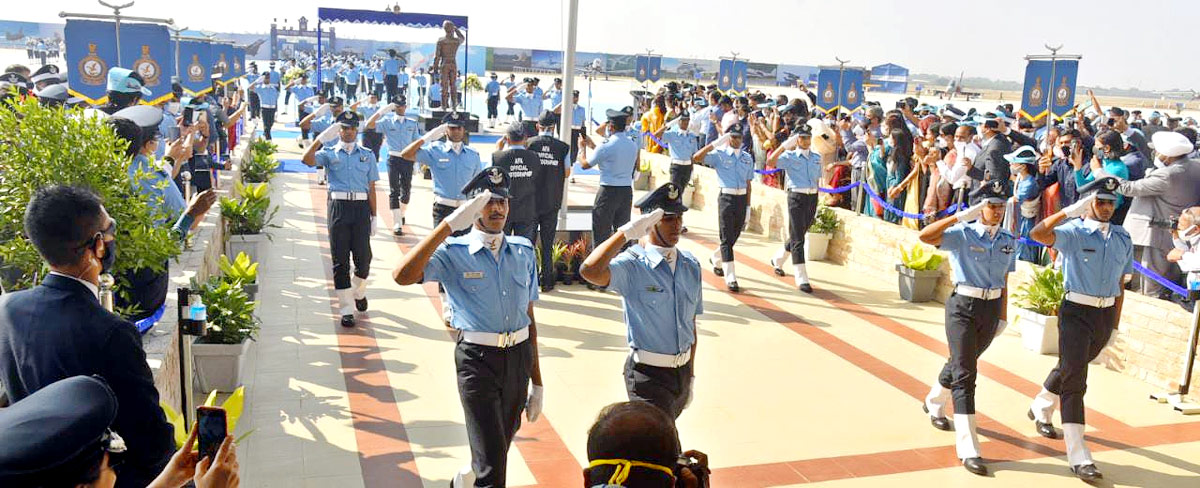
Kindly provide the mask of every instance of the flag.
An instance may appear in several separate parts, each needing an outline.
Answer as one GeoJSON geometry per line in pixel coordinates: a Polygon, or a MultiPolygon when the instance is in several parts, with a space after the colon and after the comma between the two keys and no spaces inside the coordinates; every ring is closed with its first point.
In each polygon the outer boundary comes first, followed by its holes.
{"type": "Polygon", "coordinates": [[[648,56],[648,79],[653,82],[658,82],[661,78],[661,72],[662,56],[648,56]]]}
{"type": "Polygon", "coordinates": [[[648,78],[648,65],[649,63],[648,56],[644,55],[637,55],[635,58],[635,80],[639,82],[645,82],[648,78]]]}
{"type": "Polygon", "coordinates": [[[221,74],[219,80],[222,85],[226,85],[237,77],[234,73],[234,47],[231,43],[217,42],[211,45],[213,62],[212,71],[213,74],[221,74]]]}
{"type": "MultiPolygon", "coordinates": [[[[1035,122],[1048,114],[1048,108],[1051,78],[1051,61],[1037,60],[1030,60],[1027,64],[1023,88],[1021,108],[1017,115],[1035,122]]],[[[1074,86],[1072,81],[1072,91],[1074,86]]]]}
{"type": "Polygon", "coordinates": [[[1076,88],[1079,60],[1056,60],[1054,68],[1053,95],[1051,111],[1055,117],[1061,118],[1067,115],[1073,110],[1076,88]]]}
{"type": "Polygon", "coordinates": [[[733,61],[730,59],[721,59],[719,63],[717,86],[719,90],[724,91],[730,90],[733,85],[733,61]]]}
{"type": "Polygon", "coordinates": [[[864,71],[861,69],[844,69],[841,74],[840,107],[844,113],[849,114],[858,110],[862,107],[863,93],[864,71]]]}
{"type": "Polygon", "coordinates": [[[825,113],[836,111],[840,104],[841,76],[841,69],[836,68],[821,68],[817,76],[817,100],[815,108],[825,113]]]}
{"type": "Polygon", "coordinates": [[[747,75],[747,62],[739,60],[733,62],[733,69],[732,67],[733,74],[732,91],[740,93],[746,91],[747,75]]]}
{"type": "Polygon", "coordinates": [[[107,73],[111,67],[117,66],[116,31],[116,24],[112,22],[68,19],[64,28],[69,92],[75,96],[81,97],[90,104],[99,105],[106,103],[107,73]]]}
{"type": "Polygon", "coordinates": [[[172,96],[171,80],[175,75],[175,69],[173,45],[170,41],[170,33],[165,25],[124,23],[120,27],[121,65],[139,73],[144,81],[144,86],[152,92],[149,97],[143,97],[142,104],[157,104],[172,96]]]}
{"type": "Polygon", "coordinates": [[[202,95],[211,90],[212,86],[210,79],[211,70],[213,62],[212,57],[211,43],[206,40],[194,40],[182,39],[178,41],[180,81],[185,93],[194,96],[202,95]]]}
{"type": "Polygon", "coordinates": [[[246,47],[242,46],[238,47],[236,45],[233,49],[233,73],[235,78],[240,78],[246,74],[246,47]]]}

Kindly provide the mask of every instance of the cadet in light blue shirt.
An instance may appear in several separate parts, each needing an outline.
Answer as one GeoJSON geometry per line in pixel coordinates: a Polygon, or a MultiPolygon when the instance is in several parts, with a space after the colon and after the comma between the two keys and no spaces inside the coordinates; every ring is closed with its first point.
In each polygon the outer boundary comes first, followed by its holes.
{"type": "Polygon", "coordinates": [[[274,123],[277,110],[277,105],[279,98],[279,89],[272,75],[269,71],[250,85],[256,94],[257,92],[260,102],[263,134],[266,140],[272,140],[272,135],[271,131],[274,123]]]}
{"type": "Polygon", "coordinates": [[[388,148],[387,159],[390,191],[389,196],[389,207],[393,214],[393,234],[402,236],[407,206],[410,200],[414,161],[402,158],[404,149],[421,135],[420,124],[404,116],[407,106],[405,96],[398,96],[390,101],[389,105],[380,110],[367,121],[366,126],[368,130],[375,129],[385,136],[388,148]]]}
{"type": "Polygon", "coordinates": [[[487,119],[489,127],[494,127],[498,117],[498,107],[500,96],[501,86],[497,79],[498,75],[494,72],[490,74],[490,80],[485,87],[485,91],[487,95],[487,119]]]}
{"type": "Polygon", "coordinates": [[[638,144],[625,133],[629,120],[633,113],[632,107],[625,107],[620,110],[610,110],[606,112],[609,121],[600,127],[599,132],[607,134],[606,138],[592,153],[590,162],[582,153],[579,158],[582,169],[588,169],[594,166],[600,169],[600,187],[596,195],[592,212],[592,226],[594,242],[603,242],[619,227],[629,221],[632,201],[632,186],[633,176],[640,154],[638,144]]]}
{"type": "Polygon", "coordinates": [[[371,258],[370,237],[374,234],[376,211],[375,182],[379,180],[377,162],[369,149],[357,143],[358,130],[361,120],[356,112],[344,111],[337,116],[336,129],[330,128],[316,136],[322,142],[337,141],[334,147],[312,144],[302,156],[302,162],[310,167],[320,165],[327,168],[329,187],[329,235],[334,285],[340,307],[341,325],[352,328],[355,324],[355,311],[363,312],[367,311],[366,280],[369,275],[371,258]],[[353,259],[354,274],[351,279],[351,259],[353,259]]]}
{"type": "Polygon", "coordinates": [[[1133,271],[1133,248],[1130,236],[1124,228],[1110,222],[1118,203],[1120,180],[1103,176],[1079,188],[1080,200],[1038,223],[1030,232],[1032,239],[1059,250],[1067,295],[1059,307],[1059,361],[1043,383],[1043,388],[1031,404],[1030,412],[1041,435],[1057,437],[1050,420],[1056,404],[1061,405],[1061,417],[1068,464],[1076,476],[1088,482],[1101,478],[1084,440],[1085,395],[1088,364],[1101,353],[1113,337],[1119,318],[1125,283],[1133,271]]]}
{"type": "Polygon", "coordinates": [[[662,125],[655,134],[667,147],[671,163],[669,170],[670,181],[681,188],[687,188],[691,183],[693,168],[692,158],[701,146],[701,136],[688,131],[691,116],[685,108],[675,119],[662,125]]]}
{"type": "Polygon", "coordinates": [[[541,113],[544,101],[541,89],[537,87],[536,78],[526,77],[522,86],[514,86],[507,92],[506,97],[510,102],[519,106],[522,113],[520,121],[526,128],[526,134],[536,134],[536,122],[541,113]]]}
{"type": "Polygon", "coordinates": [[[806,293],[812,293],[812,288],[807,275],[805,253],[806,236],[815,219],[818,205],[818,187],[822,171],[821,155],[811,150],[811,128],[807,125],[802,125],[795,130],[790,138],[768,155],[766,162],[767,169],[774,167],[785,171],[788,194],[789,238],[770,261],[776,275],[782,276],[785,274],[782,267],[783,259],[790,253],[794,272],[794,282],[798,289],[806,293]]]}
{"type": "Polygon", "coordinates": [[[466,116],[459,112],[450,112],[443,117],[443,124],[415,140],[405,148],[400,157],[406,160],[415,161],[430,168],[433,180],[433,191],[435,198],[433,206],[433,220],[436,225],[463,203],[466,198],[461,189],[476,176],[483,167],[478,151],[464,144],[466,116]],[[439,141],[445,135],[447,141],[439,141]]]}
{"type": "Polygon", "coordinates": [[[966,470],[978,475],[987,475],[988,469],[981,457],[975,422],[975,382],[978,372],[977,360],[1003,328],[1006,312],[1007,274],[1015,269],[1017,239],[1001,226],[1010,189],[1004,180],[988,180],[970,194],[972,207],[927,226],[919,236],[922,242],[937,246],[950,254],[955,290],[946,304],[945,327],[950,356],[925,400],[923,410],[928,414],[932,425],[941,430],[951,430],[951,425],[945,414],[945,405],[953,396],[954,408],[953,429],[957,432],[956,455],[966,470]]]}
{"type": "Polygon", "coordinates": [[[631,401],[648,401],[677,418],[690,401],[697,334],[696,316],[703,313],[701,265],[693,255],[676,247],[682,233],[682,215],[688,208],[682,204],[682,188],[668,182],[648,194],[636,203],[642,214],[597,246],[581,265],[580,274],[592,284],[605,287],[621,295],[631,355],[626,362],[624,374],[627,392],[631,401]],[[629,242],[633,245],[621,251],[629,242]]]}
{"type": "Polygon", "coordinates": [[[562,85],[562,78],[555,78],[553,87],[545,93],[544,98],[549,101],[549,107],[556,107],[561,103],[563,98],[562,85]]]}
{"type": "Polygon", "coordinates": [[[728,289],[735,293],[740,291],[736,276],[733,247],[750,218],[750,185],[754,172],[754,164],[751,155],[741,149],[744,129],[740,121],[727,128],[725,134],[699,150],[692,157],[692,162],[704,162],[716,170],[720,192],[718,203],[720,245],[709,261],[713,268],[714,274],[724,277],[728,289]],[[720,266],[716,263],[720,258],[720,266]]]}

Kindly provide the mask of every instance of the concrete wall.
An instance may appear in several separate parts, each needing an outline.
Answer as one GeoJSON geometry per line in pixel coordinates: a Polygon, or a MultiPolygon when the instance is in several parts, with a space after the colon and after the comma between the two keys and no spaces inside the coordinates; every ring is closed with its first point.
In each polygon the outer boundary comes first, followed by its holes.
{"type": "MultiPolygon", "coordinates": [[[[1130,292],[1126,294],[1116,341],[1096,361],[1106,367],[1135,377],[1158,389],[1177,389],[1193,315],[1175,304],[1130,292]]],[[[898,246],[909,248],[918,242],[917,231],[841,209],[834,209],[843,224],[830,241],[827,253],[828,260],[847,267],[856,272],[863,272],[887,281],[896,281],[895,264],[899,262],[898,246]]],[[[746,232],[779,241],[786,231],[786,192],[763,185],[754,185],[751,222],[746,232]]],[[[699,219],[715,219],[718,188],[714,169],[697,165],[694,172],[694,189],[692,208],[706,214],[699,219]]],[[[643,152],[641,156],[652,164],[650,185],[656,186],[666,182],[669,160],[661,155],[643,152]]],[[[935,299],[943,303],[952,292],[951,267],[948,260],[942,267],[935,299]]],[[[1010,277],[1010,287],[1014,290],[1031,279],[1033,266],[1019,261],[1017,272],[1010,277]]],[[[1188,398],[1193,401],[1200,401],[1200,371],[1193,371],[1191,393],[1188,398]]],[[[1010,327],[1006,333],[1017,334],[1017,328],[1010,327]]]]}

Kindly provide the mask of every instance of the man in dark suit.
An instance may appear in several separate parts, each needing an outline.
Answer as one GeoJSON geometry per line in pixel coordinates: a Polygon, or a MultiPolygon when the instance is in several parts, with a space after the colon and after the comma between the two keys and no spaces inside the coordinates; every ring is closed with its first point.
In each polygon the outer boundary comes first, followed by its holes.
{"type": "Polygon", "coordinates": [[[982,151],[975,161],[973,167],[968,169],[968,176],[978,182],[989,180],[998,180],[1006,182],[1006,185],[1011,186],[1009,162],[1002,157],[1012,151],[1012,141],[1003,134],[1004,124],[1003,120],[994,113],[990,113],[984,116],[980,129],[982,151]]]}
{"type": "Polygon", "coordinates": [[[99,375],[109,384],[118,401],[119,408],[113,428],[126,439],[128,450],[125,462],[118,467],[118,487],[145,487],[161,472],[174,450],[172,430],[159,406],[159,397],[136,329],[133,324],[104,309],[98,301],[99,276],[110,271],[116,256],[114,235],[117,224],[105,210],[98,196],[86,189],[66,186],[54,186],[39,190],[26,208],[24,226],[25,234],[52,270],[40,284],[32,289],[0,296],[0,385],[13,403],[59,380],[78,375],[99,375]]]}

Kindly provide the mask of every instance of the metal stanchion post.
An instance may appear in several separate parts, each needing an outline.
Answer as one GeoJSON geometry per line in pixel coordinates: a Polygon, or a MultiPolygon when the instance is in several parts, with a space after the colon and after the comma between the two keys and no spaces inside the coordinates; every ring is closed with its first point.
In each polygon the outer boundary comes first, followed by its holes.
{"type": "Polygon", "coordinates": [[[102,306],[109,312],[113,312],[114,308],[113,286],[115,282],[114,278],[110,274],[104,273],[99,278],[99,299],[102,306]]]}

